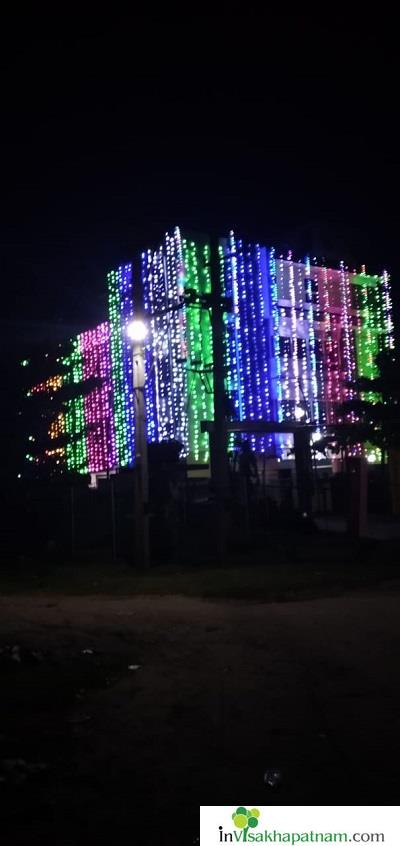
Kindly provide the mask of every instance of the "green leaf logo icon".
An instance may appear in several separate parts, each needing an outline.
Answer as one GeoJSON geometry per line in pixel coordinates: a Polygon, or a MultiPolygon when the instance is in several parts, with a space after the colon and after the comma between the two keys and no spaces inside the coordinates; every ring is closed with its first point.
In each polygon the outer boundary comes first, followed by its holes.
{"type": "Polygon", "coordinates": [[[257,808],[253,808],[249,810],[243,806],[239,806],[236,810],[232,815],[232,817],[234,824],[238,829],[247,830],[250,828],[256,828],[258,825],[258,821],[260,816],[260,812],[257,808]]]}

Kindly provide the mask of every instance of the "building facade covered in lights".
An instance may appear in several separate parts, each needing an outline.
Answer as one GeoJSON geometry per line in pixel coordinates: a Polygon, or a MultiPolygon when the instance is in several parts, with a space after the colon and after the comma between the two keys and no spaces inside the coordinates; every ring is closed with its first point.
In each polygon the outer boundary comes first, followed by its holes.
{"type": "MultiPolygon", "coordinates": [[[[307,258],[301,262],[276,254],[273,248],[245,243],[233,233],[220,241],[220,264],[225,295],[232,300],[232,308],[225,316],[225,348],[227,415],[232,420],[303,421],[313,423],[319,433],[337,420],[337,407],[353,395],[348,383],[358,376],[375,376],[375,356],[380,350],[391,349],[394,343],[390,284],[387,272],[378,277],[349,271],[342,262],[337,269],[324,267],[307,258]]],[[[146,352],[146,405],[149,442],[176,440],[182,444],[182,453],[192,465],[209,463],[208,435],[201,432],[201,421],[213,418],[213,384],[212,329],[209,310],[200,299],[211,292],[208,242],[187,239],[177,227],[156,249],[142,253],[141,274],[144,307],[149,317],[150,332],[146,352]]],[[[62,404],[50,426],[48,457],[55,456],[67,469],[81,473],[99,473],[133,466],[135,438],[131,344],[125,331],[133,316],[132,267],[129,263],[108,274],[108,313],[106,321],[74,338],[59,374],[31,389],[30,393],[59,390],[63,386],[74,387],[73,395],[62,404]]],[[[292,446],[291,435],[248,435],[254,451],[283,459],[292,446]]]]}

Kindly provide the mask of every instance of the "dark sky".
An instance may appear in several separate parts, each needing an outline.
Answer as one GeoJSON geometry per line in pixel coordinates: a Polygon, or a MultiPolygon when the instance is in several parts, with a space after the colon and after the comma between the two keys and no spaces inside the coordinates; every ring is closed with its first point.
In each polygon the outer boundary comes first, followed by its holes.
{"type": "Polygon", "coordinates": [[[390,26],[364,14],[363,20],[351,20],[346,13],[328,21],[284,12],[260,16],[254,3],[222,4],[212,17],[202,6],[186,5],[186,11],[159,18],[152,6],[148,15],[105,17],[94,14],[91,20],[60,14],[56,20],[10,20],[2,29],[1,69],[3,127],[1,137],[2,184],[0,269],[3,294],[2,335],[23,342],[68,327],[83,328],[106,316],[104,275],[109,268],[132,257],[141,248],[156,243],[166,228],[177,223],[192,230],[224,234],[228,228],[283,248],[292,247],[297,258],[308,249],[327,258],[345,258],[351,266],[364,262],[373,273],[387,265],[396,279],[400,271],[398,252],[398,161],[396,52],[390,41],[390,26]]]}

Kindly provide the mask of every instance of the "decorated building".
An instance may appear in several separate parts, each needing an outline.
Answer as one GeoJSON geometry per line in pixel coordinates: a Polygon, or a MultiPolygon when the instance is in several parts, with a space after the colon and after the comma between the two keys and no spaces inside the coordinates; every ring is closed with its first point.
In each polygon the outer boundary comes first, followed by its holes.
{"type": "MultiPolygon", "coordinates": [[[[380,350],[393,348],[394,341],[389,275],[373,276],[348,270],[342,262],[337,269],[325,267],[313,260],[295,261],[291,254],[279,255],[270,247],[245,243],[233,233],[220,241],[220,264],[224,293],[232,305],[225,315],[225,348],[227,417],[234,420],[302,421],[313,423],[319,433],[337,420],[337,407],[352,396],[351,382],[357,376],[375,376],[375,356],[380,350]]],[[[201,432],[201,421],[213,418],[213,372],[211,316],[207,296],[211,290],[209,259],[211,250],[206,240],[185,238],[178,228],[166,236],[158,248],[141,254],[141,286],[150,329],[146,352],[146,405],[149,442],[176,440],[182,444],[182,453],[190,464],[208,464],[209,458],[208,434],[201,432]]],[[[50,423],[47,458],[55,457],[61,467],[81,473],[97,473],[133,466],[135,427],[133,404],[132,351],[126,329],[133,316],[133,265],[127,264],[108,274],[108,313],[106,321],[72,339],[68,353],[60,361],[59,372],[45,383],[33,387],[29,393],[64,390],[64,398],[50,423]]],[[[284,459],[292,446],[291,435],[249,435],[253,450],[284,459]]]]}

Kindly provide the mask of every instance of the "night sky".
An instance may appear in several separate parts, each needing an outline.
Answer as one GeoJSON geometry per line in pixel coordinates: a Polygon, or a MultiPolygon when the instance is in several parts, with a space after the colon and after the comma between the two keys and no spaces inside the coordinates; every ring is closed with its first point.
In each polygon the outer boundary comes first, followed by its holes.
{"type": "Polygon", "coordinates": [[[187,230],[223,234],[233,226],[238,233],[303,257],[306,252],[332,260],[345,259],[352,268],[364,262],[372,273],[386,266],[393,274],[394,294],[400,272],[398,252],[398,151],[396,75],[396,51],[390,42],[390,21],[385,25],[365,14],[362,21],[339,15],[325,24],[317,18],[279,14],[260,16],[253,3],[221,5],[213,17],[201,6],[187,6],[184,14],[119,16],[95,14],[90,21],[60,13],[57,19],[11,19],[3,25],[1,57],[2,99],[2,181],[0,270],[3,295],[1,321],[3,346],[11,344],[11,359],[32,343],[87,328],[106,316],[105,272],[158,241],[165,229],[177,223],[187,230]]]}

